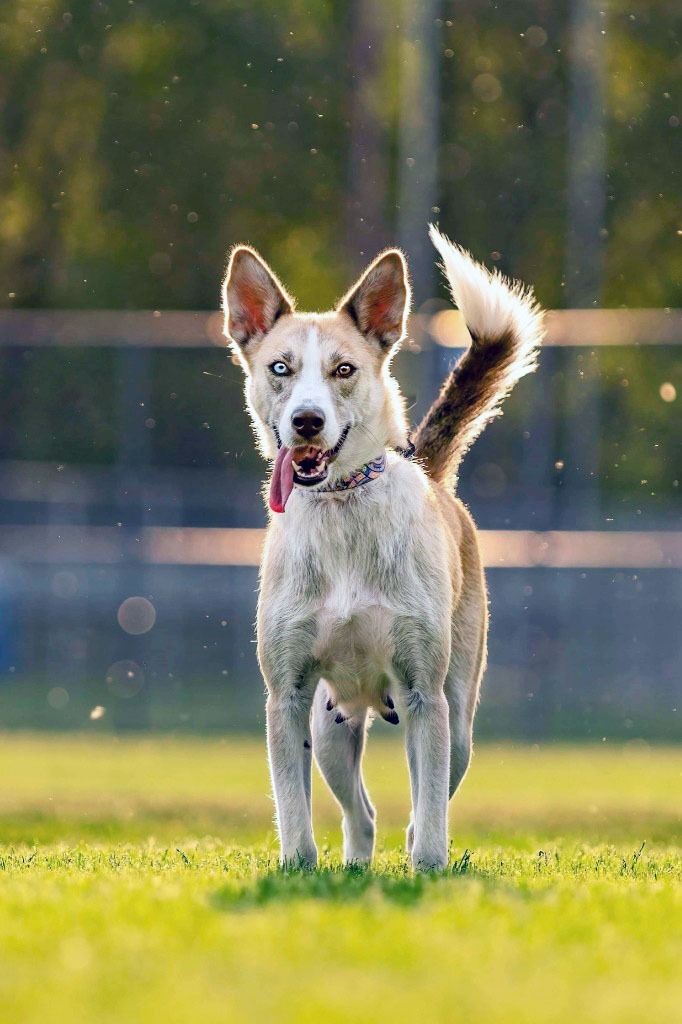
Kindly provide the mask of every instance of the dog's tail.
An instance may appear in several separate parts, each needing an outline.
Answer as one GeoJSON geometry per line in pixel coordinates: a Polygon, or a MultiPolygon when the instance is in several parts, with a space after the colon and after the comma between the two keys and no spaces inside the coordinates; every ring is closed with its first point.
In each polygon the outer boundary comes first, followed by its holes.
{"type": "Polygon", "coordinates": [[[429,477],[441,482],[454,479],[463,456],[491,419],[500,414],[502,402],[518,379],[536,368],[538,348],[542,338],[542,312],[531,292],[518,283],[511,283],[496,271],[491,273],[431,225],[430,236],[440,254],[453,299],[461,311],[471,337],[471,345],[447,377],[437,398],[417,429],[414,437],[415,455],[422,460],[429,477]]]}

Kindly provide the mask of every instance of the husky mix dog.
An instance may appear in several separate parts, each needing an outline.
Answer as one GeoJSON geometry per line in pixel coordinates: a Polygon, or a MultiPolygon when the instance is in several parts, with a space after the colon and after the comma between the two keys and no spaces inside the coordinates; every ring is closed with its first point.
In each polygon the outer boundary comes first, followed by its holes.
{"type": "Polygon", "coordinates": [[[487,270],[432,227],[431,237],[441,257],[453,298],[470,330],[471,345],[450,374],[413,438],[414,456],[406,457],[409,441],[405,404],[389,365],[405,333],[411,295],[405,260],[397,249],[383,252],[330,313],[300,313],[276,276],[253,249],[241,245],[232,251],[223,288],[225,331],[246,374],[246,399],[262,454],[274,462],[269,490],[270,520],[263,556],[257,621],[259,662],[267,685],[267,740],[283,865],[316,866],[317,856],[311,820],[312,754],[343,812],[344,855],[347,862],[370,862],[375,841],[375,811],[363,782],[361,766],[368,720],[375,714],[394,724],[403,716],[413,806],[405,843],[415,869],[445,869],[448,857],[448,803],[467,771],[472,751],[472,727],[486,655],[487,597],[474,522],[454,492],[459,462],[519,378],[534,369],[542,332],[541,313],[530,292],[487,270]]]}

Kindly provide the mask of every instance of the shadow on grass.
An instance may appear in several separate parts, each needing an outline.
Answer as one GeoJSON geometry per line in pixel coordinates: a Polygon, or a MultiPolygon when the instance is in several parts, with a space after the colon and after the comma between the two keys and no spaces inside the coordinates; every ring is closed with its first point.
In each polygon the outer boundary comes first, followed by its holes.
{"type": "Polygon", "coordinates": [[[606,881],[612,884],[639,885],[669,880],[682,881],[682,859],[677,851],[661,851],[644,858],[645,841],[632,851],[619,851],[612,847],[595,848],[583,847],[569,852],[540,850],[531,855],[501,850],[483,851],[475,864],[468,849],[443,872],[413,873],[408,860],[404,855],[374,869],[356,866],[324,866],[317,870],[277,870],[270,867],[261,874],[229,882],[211,896],[212,905],[219,910],[244,910],[276,902],[315,901],[334,903],[370,902],[379,899],[406,906],[413,906],[428,896],[442,893],[465,876],[475,882],[480,893],[490,897],[534,902],[546,900],[557,887],[573,889],[577,884],[606,881]]]}
{"type": "Polygon", "coordinates": [[[294,869],[270,871],[250,882],[224,886],[213,895],[211,902],[216,909],[246,909],[274,902],[309,900],[345,903],[363,900],[376,896],[394,903],[409,906],[416,904],[444,880],[465,875],[470,866],[470,851],[466,850],[445,872],[413,873],[407,857],[399,864],[392,865],[390,869],[376,872],[364,866],[324,867],[316,870],[294,869]]]}

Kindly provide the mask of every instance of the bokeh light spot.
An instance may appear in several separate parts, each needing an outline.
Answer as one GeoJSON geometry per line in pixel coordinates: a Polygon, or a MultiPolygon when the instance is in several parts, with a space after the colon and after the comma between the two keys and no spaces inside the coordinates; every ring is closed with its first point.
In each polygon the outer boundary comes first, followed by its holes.
{"type": "Polygon", "coordinates": [[[58,710],[65,708],[69,701],[69,695],[66,689],[62,687],[52,687],[47,694],[47,702],[53,709],[58,710]]]}
{"type": "Polygon", "coordinates": [[[483,73],[475,77],[471,86],[476,97],[486,103],[496,101],[502,94],[502,87],[498,79],[493,75],[489,73],[483,73]]]}
{"type": "Polygon", "coordinates": [[[113,664],[107,671],[105,680],[110,690],[115,696],[128,699],[137,695],[144,684],[145,679],[143,670],[136,662],[129,660],[122,660],[113,664]]]}
{"type": "Polygon", "coordinates": [[[525,37],[529,45],[535,48],[539,48],[545,45],[548,37],[546,31],[541,26],[533,25],[526,30],[525,37]]]}
{"type": "Polygon", "coordinates": [[[146,598],[139,596],[132,596],[123,601],[118,610],[118,622],[122,629],[130,635],[141,635],[152,629],[156,620],[156,611],[152,603],[146,598]]]}

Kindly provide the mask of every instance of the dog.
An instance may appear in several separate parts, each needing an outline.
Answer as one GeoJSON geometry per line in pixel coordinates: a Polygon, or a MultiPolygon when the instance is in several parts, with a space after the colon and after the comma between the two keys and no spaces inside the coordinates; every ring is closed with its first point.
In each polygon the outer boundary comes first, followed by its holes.
{"type": "Polygon", "coordinates": [[[406,260],[397,248],[381,253],[330,313],[302,313],[266,262],[248,245],[233,248],[223,285],[224,331],[245,374],[245,395],[260,451],[273,465],[269,488],[270,522],[263,551],[257,619],[257,651],[267,690],[267,740],[282,864],[314,868],[318,862],[311,817],[312,755],[343,812],[344,859],[350,864],[371,862],[375,840],[375,811],[364,784],[361,766],[368,722],[376,714],[394,725],[404,718],[412,807],[405,844],[415,870],[443,870],[448,862],[448,804],[468,770],[472,749],[472,728],[486,656],[487,594],[474,522],[455,492],[459,462],[519,378],[535,368],[542,335],[542,313],[530,291],[486,269],[432,226],[431,238],[440,255],[451,292],[471,335],[471,345],[445,380],[440,393],[413,436],[414,456],[405,457],[410,441],[404,400],[390,370],[392,358],[405,335],[411,299],[406,260]]]}

